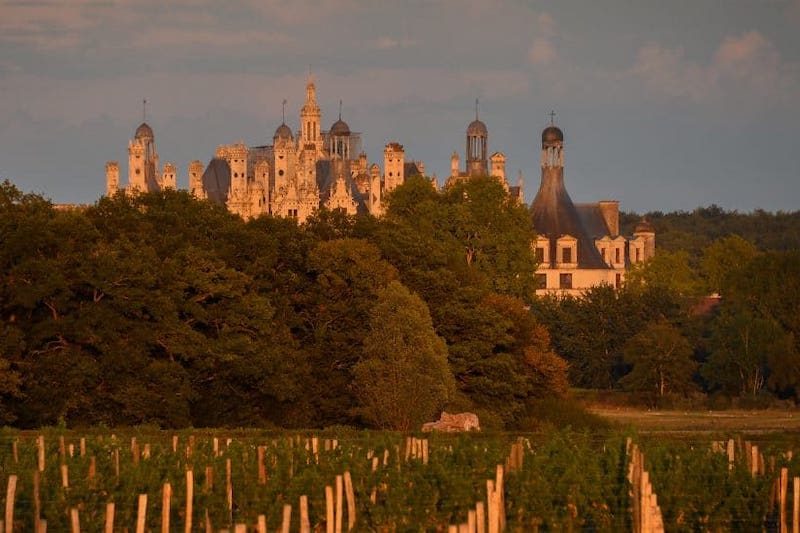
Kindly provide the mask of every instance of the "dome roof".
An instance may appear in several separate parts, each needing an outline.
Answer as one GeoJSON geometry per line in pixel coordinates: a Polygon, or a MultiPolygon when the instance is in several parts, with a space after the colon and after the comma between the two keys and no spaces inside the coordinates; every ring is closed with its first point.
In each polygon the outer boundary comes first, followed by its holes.
{"type": "Polygon", "coordinates": [[[153,131],[151,127],[144,121],[136,130],[135,137],[136,139],[147,138],[153,139],[154,137],[153,131]]]}
{"type": "Polygon", "coordinates": [[[642,219],[635,225],[634,230],[634,234],[641,233],[655,233],[654,227],[652,225],[647,219],[646,217],[642,217],[642,219]]]}
{"type": "Polygon", "coordinates": [[[542,133],[542,143],[563,142],[564,138],[562,130],[552,124],[544,129],[542,133]]]}
{"type": "Polygon", "coordinates": [[[349,136],[350,132],[349,126],[343,120],[339,119],[332,125],[330,131],[330,135],[349,136]]]}
{"type": "Polygon", "coordinates": [[[276,140],[280,139],[283,140],[293,140],[293,135],[291,130],[284,122],[276,130],[273,139],[276,140]]]}
{"type": "Polygon", "coordinates": [[[488,132],[486,125],[480,120],[477,119],[470,123],[467,129],[467,135],[478,135],[487,136],[488,132]]]}

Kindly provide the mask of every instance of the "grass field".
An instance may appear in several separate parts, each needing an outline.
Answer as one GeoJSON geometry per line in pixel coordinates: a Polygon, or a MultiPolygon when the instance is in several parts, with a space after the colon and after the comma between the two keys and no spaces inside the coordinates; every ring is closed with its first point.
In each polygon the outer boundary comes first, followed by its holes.
{"type": "Polygon", "coordinates": [[[800,432],[800,410],[740,410],[706,411],[654,410],[600,406],[589,406],[589,411],[623,427],[630,428],[642,433],[663,434],[675,433],[680,434],[713,434],[730,433],[756,434],[800,432]]]}

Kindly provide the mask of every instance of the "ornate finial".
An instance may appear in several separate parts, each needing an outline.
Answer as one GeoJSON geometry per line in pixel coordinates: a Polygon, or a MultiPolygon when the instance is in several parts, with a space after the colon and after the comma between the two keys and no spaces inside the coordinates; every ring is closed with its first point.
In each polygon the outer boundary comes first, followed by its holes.
{"type": "Polygon", "coordinates": [[[475,100],[475,119],[478,120],[479,115],[478,111],[479,107],[479,100],[477,97],[475,100]]]}
{"type": "Polygon", "coordinates": [[[143,99],[143,122],[146,122],[146,108],[147,100],[145,99],[143,99]]]}
{"type": "Polygon", "coordinates": [[[342,106],[342,99],[340,99],[339,102],[339,119],[341,122],[342,106]]]}
{"type": "Polygon", "coordinates": [[[552,109],[550,113],[549,112],[550,120],[550,124],[553,125],[554,125],[554,119],[555,113],[552,109]]]}
{"type": "Polygon", "coordinates": [[[285,124],[285,109],[287,102],[288,101],[284,98],[282,101],[282,124],[285,124]]]}

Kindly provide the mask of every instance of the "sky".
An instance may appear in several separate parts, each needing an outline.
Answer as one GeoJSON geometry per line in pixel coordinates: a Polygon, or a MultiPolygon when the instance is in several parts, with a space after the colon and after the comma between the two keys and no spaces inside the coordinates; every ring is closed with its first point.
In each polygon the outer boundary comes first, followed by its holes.
{"type": "Polygon", "coordinates": [[[442,182],[449,174],[451,154],[457,150],[464,166],[465,129],[475,116],[475,98],[489,132],[488,151],[505,153],[510,182],[522,171],[526,201],[531,203],[540,183],[541,130],[549,124],[551,109],[565,136],[565,185],[576,203],[616,198],[625,212],[686,211],[713,204],[729,210],[797,211],[800,207],[800,0],[400,0],[170,0],[0,0],[0,176],[27,192],[38,192],[58,203],[94,203],[105,191],[105,162],[117,159],[123,184],[127,177],[127,145],[143,117],[143,98],[161,162],[178,164],[178,187],[187,187],[187,164],[195,158],[207,163],[221,143],[270,144],[286,99],[286,123],[296,131],[309,71],[315,80],[324,129],[337,120],[340,99],[343,119],[359,133],[369,160],[381,165],[386,142],[403,143],[407,159],[421,160],[442,182]]]}

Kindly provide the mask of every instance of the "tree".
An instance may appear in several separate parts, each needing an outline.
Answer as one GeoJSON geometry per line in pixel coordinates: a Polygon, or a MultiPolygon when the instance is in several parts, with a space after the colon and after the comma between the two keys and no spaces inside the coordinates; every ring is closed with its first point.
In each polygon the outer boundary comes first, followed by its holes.
{"type": "Polygon", "coordinates": [[[447,362],[447,349],[443,340],[435,334],[427,306],[419,297],[411,293],[400,282],[392,281],[387,287],[379,292],[377,302],[370,313],[369,330],[364,340],[363,355],[353,368],[353,387],[358,397],[359,407],[355,410],[363,419],[380,428],[407,431],[411,430],[433,417],[453,393],[454,381],[447,362]]]}
{"type": "Polygon", "coordinates": [[[667,322],[663,320],[648,325],[625,344],[624,351],[625,361],[632,366],[631,372],[619,380],[626,390],[653,392],[660,398],[669,392],[685,392],[691,389],[691,383],[697,364],[692,358],[693,350],[688,340],[681,334],[679,330],[667,322]]]}
{"type": "Polygon", "coordinates": [[[709,342],[710,356],[702,371],[711,386],[733,395],[756,396],[764,390],[775,392],[793,388],[800,380],[800,364],[797,360],[794,335],[784,330],[777,321],[769,317],[764,317],[742,306],[723,303],[724,308],[711,326],[711,338],[709,342]]]}
{"type": "Polygon", "coordinates": [[[707,290],[725,296],[730,282],[731,275],[745,266],[759,253],[754,244],[736,235],[730,235],[714,242],[703,250],[703,254],[700,262],[701,272],[706,281],[707,290]]]}

